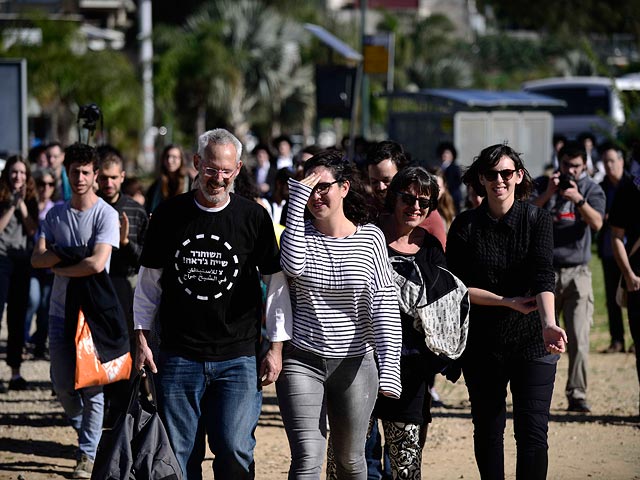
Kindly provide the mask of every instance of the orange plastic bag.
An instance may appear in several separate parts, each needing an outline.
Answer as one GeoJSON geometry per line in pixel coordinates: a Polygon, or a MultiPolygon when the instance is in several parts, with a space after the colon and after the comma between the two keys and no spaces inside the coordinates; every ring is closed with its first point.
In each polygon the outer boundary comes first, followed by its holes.
{"type": "Polygon", "coordinates": [[[128,352],[121,356],[108,362],[102,363],[98,357],[88,324],[85,320],[82,310],[80,309],[75,337],[76,353],[75,389],[98,385],[103,385],[130,378],[132,363],[132,359],[130,353],[128,352]]]}

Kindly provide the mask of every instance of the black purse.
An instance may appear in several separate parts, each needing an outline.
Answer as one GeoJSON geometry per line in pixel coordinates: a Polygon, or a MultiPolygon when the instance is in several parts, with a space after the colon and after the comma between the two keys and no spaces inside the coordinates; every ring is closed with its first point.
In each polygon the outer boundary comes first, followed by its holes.
{"type": "Polygon", "coordinates": [[[99,444],[91,478],[98,480],[143,480],[182,480],[182,472],[178,461],[170,445],[169,439],[157,409],[157,400],[154,382],[150,371],[143,377],[144,370],[138,374],[133,383],[127,411],[118,418],[112,430],[104,429],[99,444]],[[145,393],[141,395],[141,386],[144,386],[145,393]]]}

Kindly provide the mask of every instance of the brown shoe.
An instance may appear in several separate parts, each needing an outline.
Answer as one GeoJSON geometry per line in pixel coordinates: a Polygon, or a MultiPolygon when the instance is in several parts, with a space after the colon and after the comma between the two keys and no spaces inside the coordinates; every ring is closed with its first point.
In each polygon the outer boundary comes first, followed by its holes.
{"type": "Polygon", "coordinates": [[[624,353],[625,351],[624,345],[622,342],[618,341],[613,341],[608,348],[604,349],[601,353],[624,353]]]}
{"type": "Polygon", "coordinates": [[[94,462],[86,455],[82,454],[75,467],[72,473],[72,479],[90,479],[92,475],[92,471],[94,462]]]}

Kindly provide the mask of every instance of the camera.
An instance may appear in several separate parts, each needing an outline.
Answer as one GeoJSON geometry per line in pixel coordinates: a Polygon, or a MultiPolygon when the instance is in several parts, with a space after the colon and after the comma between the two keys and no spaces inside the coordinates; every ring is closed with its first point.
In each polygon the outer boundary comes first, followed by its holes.
{"type": "Polygon", "coordinates": [[[78,131],[81,143],[88,144],[90,137],[94,134],[97,127],[97,123],[102,120],[102,113],[99,107],[94,103],[79,106],[79,109],[77,119],[78,131]]]}
{"type": "Polygon", "coordinates": [[[575,180],[573,176],[569,174],[561,173],[559,177],[559,182],[558,186],[560,190],[566,190],[574,187],[574,185],[570,182],[575,181],[575,180]]]}

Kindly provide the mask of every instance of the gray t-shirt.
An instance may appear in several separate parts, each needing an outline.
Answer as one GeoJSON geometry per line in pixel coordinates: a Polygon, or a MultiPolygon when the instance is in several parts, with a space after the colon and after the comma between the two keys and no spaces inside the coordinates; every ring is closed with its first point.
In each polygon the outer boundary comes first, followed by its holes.
{"type": "MultiPolygon", "coordinates": [[[[29,252],[27,247],[28,239],[22,223],[18,218],[19,212],[18,214],[16,209],[11,217],[10,221],[2,232],[0,232],[0,256],[17,255],[29,256],[29,252]]],[[[8,204],[4,205],[8,208],[8,204]]],[[[2,211],[6,211],[5,207],[2,211]]]]}
{"type": "MultiPolygon", "coordinates": [[[[578,208],[571,201],[564,199],[558,192],[542,207],[551,213],[554,221],[553,225],[554,241],[554,267],[561,267],[574,266],[588,264],[591,258],[591,229],[581,216],[578,208]]],[[[584,173],[576,182],[580,192],[588,203],[592,207],[604,217],[606,202],[606,197],[601,187],[584,173]]]]}
{"type": "MultiPolygon", "coordinates": [[[[120,240],[118,215],[116,210],[99,197],[97,202],[88,210],[80,211],[71,207],[69,201],[55,206],[50,210],[41,226],[40,238],[45,238],[49,245],[55,245],[61,247],[68,247],[85,246],[92,250],[96,244],[101,243],[108,244],[117,249],[120,240]]],[[[50,303],[50,316],[65,317],[65,303],[68,278],[56,275],[54,280],[50,303]]],[[[110,261],[110,256],[105,266],[108,272],[110,261]]]]}

